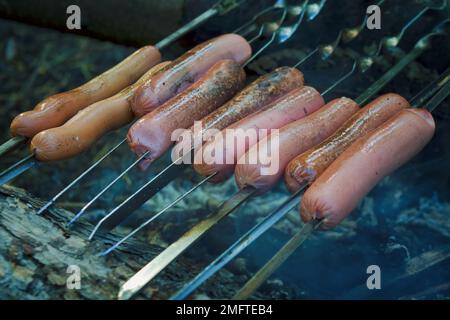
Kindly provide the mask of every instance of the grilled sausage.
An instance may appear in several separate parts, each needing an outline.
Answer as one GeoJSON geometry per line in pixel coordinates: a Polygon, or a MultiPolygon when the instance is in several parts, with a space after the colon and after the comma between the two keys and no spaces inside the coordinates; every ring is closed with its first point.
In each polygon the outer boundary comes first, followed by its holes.
{"type": "Polygon", "coordinates": [[[190,139],[179,141],[172,150],[172,159],[179,159],[183,156],[190,154],[191,149],[200,145],[209,139],[214,135],[214,131],[222,130],[234,123],[263,108],[292,90],[303,86],[304,80],[303,74],[297,69],[288,67],[280,67],[271,72],[260,77],[247,86],[228,102],[221,107],[205,117],[200,122],[202,129],[197,133],[193,127],[190,128],[189,133],[190,139]]]}
{"type": "Polygon", "coordinates": [[[245,73],[239,64],[231,60],[223,60],[218,62],[194,84],[183,92],[168,101],[161,106],[137,121],[130,129],[127,136],[129,145],[132,150],[139,155],[140,155],[150,150],[150,155],[140,163],[140,167],[144,169],[154,160],[161,156],[172,144],[172,134],[175,130],[187,128],[193,124],[195,120],[199,120],[229,100],[243,86],[245,79],[245,73]]]}
{"type": "Polygon", "coordinates": [[[135,95],[135,100],[132,106],[133,111],[137,117],[141,117],[150,112],[177,94],[181,92],[195,82],[218,61],[226,59],[230,59],[241,64],[249,58],[251,54],[251,48],[247,41],[239,35],[233,34],[226,34],[203,43],[193,48],[164,68],[153,77],[144,83],[135,95]]]}
{"type": "Polygon", "coordinates": [[[54,95],[47,98],[38,104],[33,110],[25,112],[19,115],[12,121],[10,129],[13,136],[22,136],[30,138],[44,130],[62,125],[79,111],[96,102],[110,97],[136,81],[147,71],[161,60],[161,56],[159,50],[152,46],[147,46],[140,49],[131,55],[114,67],[88,82],[79,87],[72,90],[54,95]]]}
{"type": "Polygon", "coordinates": [[[136,90],[139,86],[156,72],[171,62],[163,62],[152,68],[146,73],[134,84],[126,88],[114,96],[104,100],[95,103],[79,112],[62,126],[45,130],[39,133],[31,140],[30,149],[34,153],[36,158],[41,161],[51,161],[60,160],[72,157],[86,150],[101,137],[108,132],[119,128],[133,121],[134,115],[131,110],[130,101],[136,90]]]}
{"type": "Polygon", "coordinates": [[[219,173],[210,180],[212,182],[222,182],[232,174],[236,163],[247,150],[265,136],[259,136],[259,129],[266,129],[269,135],[272,129],[278,129],[287,124],[302,118],[315,111],[324,105],[324,100],[318,91],[311,87],[305,87],[295,89],[267,106],[262,110],[239,121],[233,124],[222,131],[220,137],[210,143],[206,143],[198,153],[202,160],[200,164],[194,164],[194,169],[200,174],[206,176],[216,172],[219,173]],[[207,163],[205,157],[215,152],[214,163],[207,163]],[[229,145],[229,140],[233,141],[233,145],[229,145]]]}
{"type": "Polygon", "coordinates": [[[263,162],[260,153],[270,148],[271,144],[276,143],[273,136],[269,136],[263,139],[256,145],[251,148],[243,157],[236,166],[235,175],[236,181],[239,187],[243,188],[247,186],[252,186],[263,192],[269,189],[275,185],[283,175],[284,169],[290,161],[296,156],[318,144],[331,135],[354,114],[359,110],[358,106],[353,100],[346,98],[339,98],[328,103],[317,111],[306,117],[291,123],[281,128],[278,135],[278,169],[270,174],[262,174],[264,168],[270,165],[263,162]],[[259,159],[255,164],[249,163],[249,159],[259,159]]]}
{"type": "Polygon", "coordinates": [[[422,150],[431,139],[435,130],[435,125],[432,115],[424,109],[407,109],[400,112],[377,129],[360,138],[347,149],[338,159],[334,161],[306,192],[303,197],[300,208],[302,219],[307,222],[314,218],[324,219],[323,228],[328,229],[333,228],[349,215],[364,197],[379,181],[402,165],[422,150]]]}
{"type": "Polygon", "coordinates": [[[301,187],[312,182],[347,148],[357,139],[378,127],[402,109],[409,107],[409,102],[399,95],[395,94],[386,94],[374,100],[363,108],[343,125],[335,134],[319,145],[292,160],[288,165],[285,172],[285,182],[292,193],[301,187]]]}

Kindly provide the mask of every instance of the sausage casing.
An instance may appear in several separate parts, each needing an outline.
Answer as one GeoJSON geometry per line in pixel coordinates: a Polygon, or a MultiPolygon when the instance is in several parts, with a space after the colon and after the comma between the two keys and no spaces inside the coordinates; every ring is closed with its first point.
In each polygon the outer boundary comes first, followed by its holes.
{"type": "Polygon", "coordinates": [[[205,42],[195,47],[184,54],[163,69],[141,86],[135,96],[132,108],[136,116],[141,117],[150,112],[194,83],[208,70],[218,61],[229,59],[241,64],[247,60],[251,54],[251,48],[247,41],[239,35],[233,34],[226,34],[205,42]]]}
{"type": "Polygon", "coordinates": [[[301,202],[300,212],[303,220],[308,221],[314,218],[324,219],[323,228],[328,229],[333,228],[349,215],[364,197],[379,181],[402,165],[422,150],[432,137],[435,130],[435,125],[432,115],[424,109],[407,109],[401,111],[381,126],[355,142],[337,159],[327,169],[311,186],[304,195],[301,202]]]}
{"type": "Polygon", "coordinates": [[[296,88],[302,88],[304,81],[303,74],[297,69],[289,67],[281,67],[273,71],[258,78],[242,90],[225,104],[213,112],[209,114],[200,121],[203,130],[194,133],[194,128],[190,127],[191,137],[190,141],[181,141],[176,144],[172,151],[172,159],[178,159],[183,155],[186,150],[190,151],[193,146],[197,147],[201,143],[210,139],[212,135],[207,130],[209,129],[222,130],[251,114],[263,109],[271,103],[296,88]]]}
{"type": "Polygon", "coordinates": [[[141,168],[144,169],[154,160],[160,157],[173,144],[172,135],[175,130],[188,128],[193,125],[194,121],[199,120],[214,110],[222,105],[236,94],[243,86],[245,79],[245,73],[239,64],[231,60],[223,60],[218,62],[209,70],[194,84],[184,91],[168,101],[161,106],[137,121],[130,129],[127,136],[129,145],[134,152],[139,155],[149,151],[149,156],[141,162],[141,168]]]}
{"type": "Polygon", "coordinates": [[[358,106],[353,100],[346,98],[339,98],[330,102],[315,112],[304,118],[291,123],[281,128],[278,135],[278,169],[272,174],[262,174],[262,169],[268,165],[261,162],[260,150],[267,150],[274,141],[271,135],[263,139],[256,145],[249,149],[244,159],[240,160],[235,169],[235,176],[237,184],[241,188],[248,186],[252,186],[263,192],[269,189],[275,185],[283,175],[285,168],[292,159],[303,152],[315,146],[330,136],[352,116],[359,110],[358,106]],[[247,159],[253,159],[258,158],[257,164],[250,164],[247,159]]]}
{"type": "Polygon", "coordinates": [[[374,100],[364,107],[344,124],[336,133],[317,146],[298,156],[289,163],[285,172],[285,181],[289,190],[292,192],[297,191],[299,187],[312,182],[347,148],[356,140],[379,126],[402,109],[409,107],[408,101],[399,95],[390,93],[383,95],[374,100]]]}
{"type": "Polygon", "coordinates": [[[139,85],[170,62],[164,62],[155,66],[148,71],[134,84],[124,89],[119,93],[112,97],[93,104],[79,112],[62,126],[45,130],[35,135],[31,141],[30,148],[34,153],[36,158],[41,161],[53,161],[60,160],[72,157],[86,150],[101,137],[108,132],[119,128],[131,122],[134,117],[130,104],[131,99],[139,85]]]}
{"type": "Polygon", "coordinates": [[[98,101],[108,98],[135,82],[147,71],[161,61],[161,55],[158,49],[152,46],[147,46],[138,50],[114,67],[79,87],[72,90],[54,95],[47,98],[38,104],[33,110],[22,113],[13,119],[10,129],[13,136],[22,136],[30,138],[44,130],[62,125],[79,111],[98,101]]]}
{"type": "Polygon", "coordinates": [[[287,124],[302,118],[312,113],[324,105],[324,100],[318,91],[311,87],[306,86],[304,87],[295,89],[268,105],[264,109],[241,120],[222,130],[220,137],[214,141],[205,144],[199,152],[201,157],[208,154],[217,153],[214,159],[215,163],[208,163],[204,161],[194,164],[194,168],[199,174],[207,176],[213,173],[218,173],[210,182],[221,182],[230,176],[233,172],[238,159],[251,147],[257,143],[264,136],[260,136],[260,129],[268,130],[264,133],[269,135],[272,129],[278,129],[287,124]],[[233,146],[228,145],[230,140],[233,140],[233,146]],[[237,134],[242,135],[237,138],[237,134]],[[237,145],[243,142],[245,142],[241,145],[237,145]]]}

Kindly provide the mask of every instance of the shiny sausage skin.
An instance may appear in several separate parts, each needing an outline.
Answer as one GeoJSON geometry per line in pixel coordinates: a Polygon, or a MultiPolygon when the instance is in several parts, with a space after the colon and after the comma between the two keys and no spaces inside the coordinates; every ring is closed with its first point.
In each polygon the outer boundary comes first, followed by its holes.
{"type": "Polygon", "coordinates": [[[420,152],[431,139],[435,130],[435,125],[432,115],[424,109],[407,109],[400,112],[378,128],[355,142],[336,160],[325,171],[312,185],[306,192],[303,197],[300,208],[302,219],[307,222],[314,218],[324,219],[323,228],[328,229],[333,228],[349,215],[370,190],[381,180],[420,152]]]}
{"type": "Polygon", "coordinates": [[[153,67],[146,73],[135,83],[114,96],[93,104],[79,112],[62,126],[45,130],[35,135],[31,141],[30,147],[31,151],[39,161],[53,161],[65,159],[72,157],[86,150],[106,133],[124,126],[132,121],[134,117],[130,104],[131,99],[139,85],[170,62],[163,62],[153,67]]]}
{"type": "Polygon", "coordinates": [[[38,104],[33,110],[25,112],[19,115],[12,121],[10,129],[13,136],[22,136],[30,138],[44,130],[62,125],[79,111],[96,102],[112,96],[138,80],[147,71],[161,61],[161,55],[158,49],[152,46],[147,46],[138,50],[114,67],[88,82],[79,87],[72,90],[54,95],[47,98],[38,104]]]}
{"type": "Polygon", "coordinates": [[[314,112],[324,105],[325,102],[319,92],[313,88],[305,86],[306,87],[295,89],[269,105],[262,110],[239,121],[224,129],[221,133],[222,139],[207,143],[203,147],[199,152],[199,157],[203,158],[201,150],[205,154],[210,154],[213,150],[218,153],[221,149],[220,163],[209,164],[204,162],[194,165],[194,169],[200,174],[206,176],[216,172],[218,173],[210,182],[221,182],[228,178],[233,172],[238,159],[249,150],[248,149],[258,142],[264,136],[259,136],[259,129],[267,129],[266,135],[270,134],[272,129],[278,129],[292,122],[302,118],[314,112]],[[242,135],[247,137],[244,145],[229,148],[225,142],[232,138],[226,136],[231,132],[228,130],[241,131],[242,135]],[[228,162],[232,159],[232,163],[228,162]]]}
{"type": "Polygon", "coordinates": [[[304,81],[303,74],[297,69],[289,67],[280,67],[271,72],[260,77],[248,85],[228,102],[202,119],[201,120],[202,132],[194,132],[194,128],[190,127],[191,137],[191,141],[186,142],[181,141],[176,144],[172,151],[172,158],[177,159],[181,157],[186,150],[190,150],[193,146],[191,142],[194,141],[194,146],[198,146],[201,142],[206,141],[211,138],[210,131],[205,131],[209,129],[222,130],[245,117],[262,109],[274,101],[296,88],[302,88],[304,81]]]}
{"type": "Polygon", "coordinates": [[[298,156],[289,163],[285,172],[285,181],[289,190],[293,192],[297,191],[299,187],[311,183],[347,148],[357,139],[378,127],[402,109],[409,107],[409,102],[399,95],[390,93],[383,95],[374,100],[363,108],[343,125],[335,134],[314,148],[298,156]]]}
{"type": "MultiPolygon", "coordinates": [[[[261,172],[264,165],[259,161],[255,164],[244,163],[245,159],[240,159],[240,163],[236,166],[235,173],[236,182],[241,189],[247,186],[254,187],[263,192],[274,186],[280,179],[283,175],[285,168],[293,158],[320,143],[331,135],[359,110],[358,106],[353,100],[343,97],[330,102],[315,112],[304,118],[291,123],[281,128],[278,135],[279,143],[279,167],[275,174],[269,175],[262,175],[261,172]]],[[[248,159],[256,158],[260,159],[258,155],[260,150],[273,143],[270,135],[251,148],[244,157],[248,159]]]]}
{"type": "Polygon", "coordinates": [[[245,62],[251,55],[251,48],[247,41],[239,35],[233,34],[226,34],[210,40],[195,47],[184,54],[143,84],[136,94],[132,108],[136,116],[141,117],[148,113],[188,87],[198,79],[218,61],[229,59],[241,64],[245,62]]]}
{"type": "Polygon", "coordinates": [[[236,94],[243,86],[245,79],[245,72],[239,64],[231,60],[223,60],[218,62],[200,78],[197,82],[180,94],[171,99],[161,106],[137,121],[130,129],[127,135],[129,146],[138,156],[150,150],[150,154],[140,164],[143,170],[153,161],[162,155],[173,143],[172,138],[172,134],[175,130],[188,128],[193,125],[194,121],[199,120],[214,110],[222,105],[236,94]]]}

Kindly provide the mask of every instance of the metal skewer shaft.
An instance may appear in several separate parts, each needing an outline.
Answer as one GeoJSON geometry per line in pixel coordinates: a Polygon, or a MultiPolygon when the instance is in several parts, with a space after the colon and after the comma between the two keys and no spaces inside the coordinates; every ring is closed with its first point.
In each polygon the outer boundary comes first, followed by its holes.
{"type": "Polygon", "coordinates": [[[279,221],[294,208],[298,203],[301,195],[306,186],[306,184],[296,192],[282,205],[267,216],[259,223],[241,237],[221,255],[210,264],[199,274],[182,289],[176,294],[169,299],[171,300],[179,300],[187,298],[192,292],[235,257],[256,240],[261,235],[279,221]]]}
{"type": "Polygon", "coordinates": [[[186,197],[197,189],[217,174],[213,174],[206,177],[190,189],[185,193],[179,196],[171,203],[165,207],[130,233],[126,236],[121,239],[111,247],[100,254],[100,256],[104,256],[108,254],[114,250],[119,246],[130,238],[144,228],[163,214],[186,197]]]}
{"type": "Polygon", "coordinates": [[[0,146],[0,157],[8,153],[25,143],[26,139],[25,137],[17,136],[10,139],[1,145],[0,146]]]}
{"type": "Polygon", "coordinates": [[[321,221],[313,220],[311,222],[307,223],[284,245],[262,268],[237,292],[233,298],[233,300],[243,300],[247,299],[286,261],[304,241],[306,241],[316,228],[320,227],[321,221]]]}
{"type": "Polygon", "coordinates": [[[245,188],[239,191],[228,200],[223,203],[215,214],[196,225],[175,242],[173,243],[154,259],[150,262],[124,284],[121,288],[118,297],[121,300],[129,299],[136,294],[140,290],[171,262],[195,242],[212,227],[222,219],[233,211],[243,203],[257,191],[253,188],[245,188]]]}

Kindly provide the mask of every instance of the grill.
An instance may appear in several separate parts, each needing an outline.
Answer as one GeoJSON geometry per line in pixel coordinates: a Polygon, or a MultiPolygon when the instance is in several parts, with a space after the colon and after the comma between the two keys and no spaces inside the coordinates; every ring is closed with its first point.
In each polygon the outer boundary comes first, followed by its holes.
{"type": "MultiPolygon", "coordinates": [[[[448,247],[443,246],[450,235],[448,218],[450,177],[448,140],[449,124],[448,102],[444,102],[434,112],[438,126],[435,138],[419,156],[378,185],[362,203],[352,216],[332,232],[316,232],[250,297],[257,298],[432,298],[448,296],[448,247]],[[369,265],[380,265],[385,278],[392,280],[393,290],[376,292],[365,289],[366,270],[369,265]]],[[[16,177],[10,186],[2,186],[2,206],[4,211],[19,208],[23,218],[5,225],[23,224],[24,228],[36,224],[33,241],[52,226],[65,236],[57,242],[82,256],[74,261],[93,278],[108,279],[105,286],[95,296],[91,287],[71,294],[87,298],[111,298],[119,293],[118,283],[110,280],[102,269],[104,261],[122,281],[127,280],[185,232],[214,212],[237,191],[233,179],[218,185],[204,183],[192,190],[202,179],[189,169],[159,192],[110,233],[100,232],[92,242],[86,241],[95,225],[131,194],[160,173],[170,162],[169,154],[157,160],[145,174],[133,168],[100,196],[77,222],[67,228],[66,223],[96,195],[136,159],[123,144],[60,197],[39,215],[34,214],[48,202],[36,199],[50,199],[121,141],[127,132],[125,127],[101,139],[88,151],[74,159],[40,165],[16,177]],[[169,209],[106,256],[97,256],[189,190],[192,191],[169,209]],[[86,262],[91,256],[95,263],[86,262]]],[[[239,31],[252,43],[257,54],[246,67],[251,80],[280,66],[299,64],[308,84],[327,94],[327,100],[342,96],[357,97],[412,50],[419,39],[430,33],[440,23],[446,22],[449,12],[443,1],[415,1],[405,6],[399,1],[379,1],[382,12],[382,30],[365,29],[365,11],[370,2],[330,1],[247,1],[221,16],[216,16],[182,37],[175,45],[167,46],[167,57],[176,57],[194,44],[243,26],[239,31]],[[284,33],[276,32],[280,26],[295,33],[283,39],[284,33]],[[392,45],[393,37],[397,37],[399,45],[392,45]]],[[[71,35],[40,29],[35,41],[26,42],[36,32],[35,28],[3,19],[1,31],[7,39],[1,48],[5,55],[1,100],[5,108],[3,120],[5,129],[12,117],[49,94],[62,91],[90,78],[129,53],[129,48],[71,35]],[[12,73],[17,81],[7,82],[12,73]],[[61,52],[54,57],[57,47],[61,52]]],[[[235,241],[288,199],[289,195],[282,183],[263,196],[254,196],[208,231],[194,244],[145,286],[139,294],[143,297],[161,299],[170,298],[235,241]]],[[[190,297],[197,298],[231,298],[298,230],[302,223],[293,210],[190,297]]],[[[381,89],[380,93],[397,92],[410,100],[448,68],[448,37],[444,35],[431,38],[431,46],[381,89]]],[[[20,257],[20,267],[33,273],[32,263],[47,268],[36,277],[45,284],[60,281],[67,265],[50,262],[44,243],[30,243],[25,239],[16,243],[22,256],[29,249],[31,259],[20,257]]],[[[3,170],[28,154],[24,147],[1,158],[3,170]]],[[[185,18],[187,23],[209,5],[201,2],[185,18]]],[[[31,297],[39,297],[40,292],[36,280],[30,280],[31,297]]],[[[21,295],[20,281],[13,277],[12,283],[18,286],[15,293],[21,295]]],[[[55,247],[54,239],[48,238],[49,247],[55,247]]],[[[51,296],[62,299],[61,290],[51,296]]],[[[19,234],[24,236],[26,230],[15,230],[19,234]]],[[[131,298],[126,292],[121,298],[131,298]]]]}

